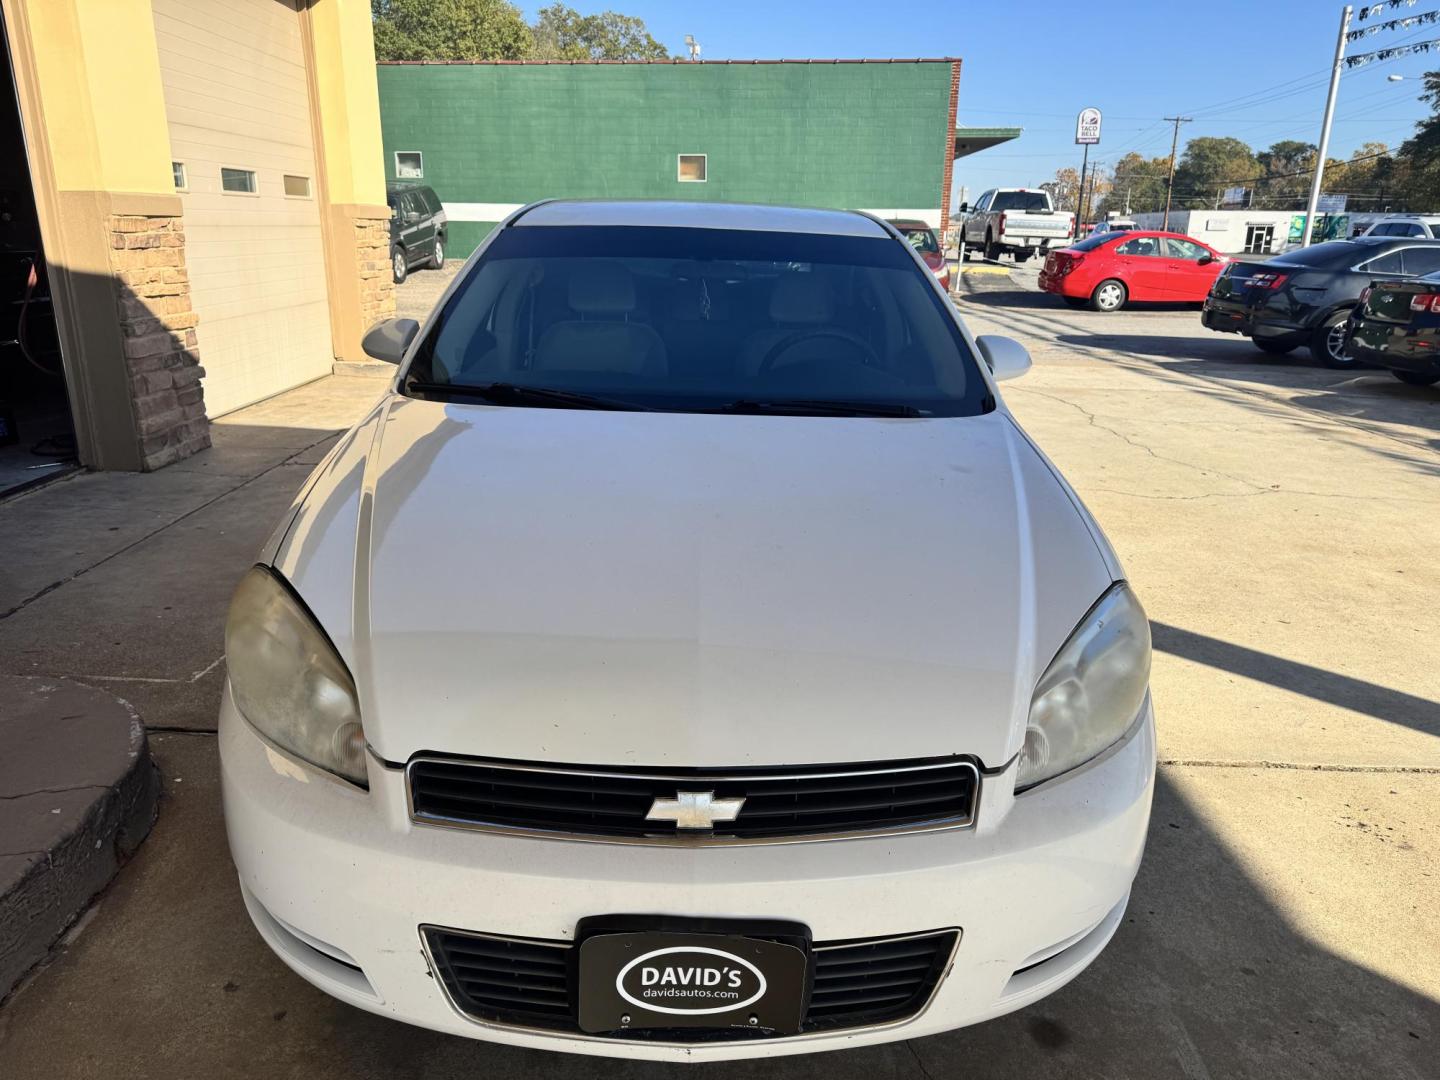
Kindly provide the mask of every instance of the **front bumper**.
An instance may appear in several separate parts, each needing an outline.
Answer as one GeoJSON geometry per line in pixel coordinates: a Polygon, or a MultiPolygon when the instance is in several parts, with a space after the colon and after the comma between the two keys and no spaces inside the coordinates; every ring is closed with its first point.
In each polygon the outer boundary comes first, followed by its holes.
{"type": "Polygon", "coordinates": [[[226,827],[246,904],[261,935],[288,966],[328,993],[363,1009],[440,1031],[517,1045],[628,1058],[701,1061],[792,1054],[928,1035],[985,1020],[1025,1006],[1066,984],[1098,955],[1120,922],[1144,844],[1154,783],[1155,737],[1150,703],[1127,738],[1081,769],[1014,797],[1012,772],[988,777],[976,824],[971,830],[807,844],[695,848],[633,846],[534,839],[418,825],[409,819],[402,771],[371,761],[368,793],[302,766],[263,740],[237,713],[227,688],[219,722],[226,827]],[[962,935],[953,966],[924,1010],[901,1023],[762,1040],[694,1043],[638,1042],[478,1023],[456,1012],[423,955],[419,926],[431,924],[530,938],[568,940],[586,916],[635,913],[732,919],[790,919],[806,923],[817,941],[839,941],[959,926],[962,935]]]}

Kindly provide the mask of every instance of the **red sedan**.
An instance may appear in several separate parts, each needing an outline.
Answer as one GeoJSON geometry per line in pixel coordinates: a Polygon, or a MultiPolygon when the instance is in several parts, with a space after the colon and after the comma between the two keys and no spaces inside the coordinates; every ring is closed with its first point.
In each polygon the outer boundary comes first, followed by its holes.
{"type": "Polygon", "coordinates": [[[1126,231],[1098,233],[1049,255],[1038,279],[1042,289],[1060,296],[1073,307],[1087,306],[1101,312],[1117,311],[1129,301],[1203,302],[1228,258],[1192,238],[1175,233],[1152,231],[1126,231]]]}
{"type": "Polygon", "coordinates": [[[927,265],[947,290],[950,286],[950,270],[935,234],[929,225],[922,221],[914,220],[890,220],[888,223],[894,226],[914,247],[927,265]]]}

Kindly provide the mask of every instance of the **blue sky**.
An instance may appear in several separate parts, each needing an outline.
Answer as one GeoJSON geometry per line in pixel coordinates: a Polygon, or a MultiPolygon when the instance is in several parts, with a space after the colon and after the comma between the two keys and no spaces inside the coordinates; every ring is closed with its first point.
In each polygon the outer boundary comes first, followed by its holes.
{"type": "MultiPolygon", "coordinates": [[[[961,125],[1024,127],[1021,139],[958,161],[956,182],[976,194],[988,185],[1036,185],[1064,166],[1079,166],[1081,152],[1073,143],[1075,115],[1081,107],[1095,106],[1105,113],[1102,145],[1091,154],[1110,164],[1132,148],[1153,157],[1168,153],[1171,131],[1162,116],[1195,115],[1180,138],[1233,135],[1259,150],[1283,138],[1317,141],[1342,4],[1328,0],[1213,0],[1184,4],[1169,0],[1108,0],[1087,4],[1008,0],[986,2],[814,0],[606,0],[592,4],[568,0],[581,11],[613,9],[644,18],[652,33],[677,54],[687,32],[701,41],[706,59],[958,56],[963,59],[959,112],[961,125]]],[[[1397,145],[1430,110],[1416,99],[1426,67],[1440,68],[1439,51],[1365,65],[1343,76],[1330,155],[1348,157],[1354,147],[1371,140],[1397,145]],[[1401,83],[1387,82],[1389,73],[1407,76],[1401,83]]],[[[1348,46],[1354,54],[1408,41],[1440,40],[1440,23],[1379,34],[1348,46]]],[[[1418,0],[1415,6],[1352,25],[1356,28],[1440,8],[1440,0],[1418,0]]],[[[521,5],[531,16],[540,4],[521,5]]]]}

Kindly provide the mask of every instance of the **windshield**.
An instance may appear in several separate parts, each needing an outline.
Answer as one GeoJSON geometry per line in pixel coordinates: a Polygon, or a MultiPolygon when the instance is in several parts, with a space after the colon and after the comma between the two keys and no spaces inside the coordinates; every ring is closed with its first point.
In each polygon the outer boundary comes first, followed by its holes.
{"type": "Polygon", "coordinates": [[[928,228],[898,227],[902,234],[916,250],[925,253],[939,253],[939,246],[935,234],[928,228]]]}
{"type": "Polygon", "coordinates": [[[1047,195],[1043,192],[1013,191],[1000,191],[996,195],[989,210],[996,211],[1047,211],[1051,209],[1047,195]]]}
{"type": "Polygon", "coordinates": [[[711,229],[524,225],[503,229],[430,324],[405,378],[407,394],[518,405],[708,411],[779,411],[895,415],[974,415],[994,406],[947,300],[895,239],[711,229]]]}

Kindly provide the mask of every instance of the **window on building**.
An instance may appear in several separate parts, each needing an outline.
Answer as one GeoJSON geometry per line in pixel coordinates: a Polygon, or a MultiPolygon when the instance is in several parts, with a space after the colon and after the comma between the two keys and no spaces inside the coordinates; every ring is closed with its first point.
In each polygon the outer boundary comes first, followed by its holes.
{"type": "Polygon", "coordinates": [[[182,162],[172,161],[172,169],[173,183],[176,190],[180,191],[184,191],[188,189],[188,185],[185,165],[182,162]]]}
{"type": "Polygon", "coordinates": [[[679,154],[677,165],[677,181],[682,182],[707,182],[707,154],[679,154]]]}
{"type": "Polygon", "coordinates": [[[311,193],[310,188],[310,178],[304,176],[285,174],[283,178],[285,195],[300,198],[309,198],[311,193]]]}
{"type": "Polygon", "coordinates": [[[397,151],[394,156],[395,160],[395,175],[397,179],[418,179],[423,178],[423,153],[418,151],[397,151]]]}
{"type": "Polygon", "coordinates": [[[227,192],[236,193],[257,193],[256,173],[252,170],[222,167],[220,171],[221,175],[222,189],[227,192]]]}
{"type": "Polygon", "coordinates": [[[1243,249],[1245,253],[1254,254],[1268,253],[1272,250],[1275,228],[1274,224],[1253,224],[1247,226],[1245,243],[1243,249]]]}

